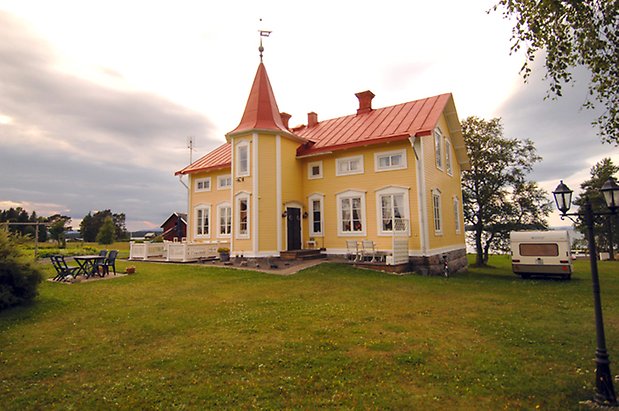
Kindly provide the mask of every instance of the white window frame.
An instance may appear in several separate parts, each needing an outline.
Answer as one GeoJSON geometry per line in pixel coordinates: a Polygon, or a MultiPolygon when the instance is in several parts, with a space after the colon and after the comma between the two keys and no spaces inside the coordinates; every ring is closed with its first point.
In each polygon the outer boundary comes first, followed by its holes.
{"type": "Polygon", "coordinates": [[[197,178],[194,183],[195,185],[195,192],[206,192],[211,191],[211,177],[206,177],[202,178],[197,178]],[[203,186],[204,187],[200,188],[198,187],[201,182],[203,186]]]}
{"type": "Polygon", "coordinates": [[[452,160],[451,151],[451,143],[447,137],[446,137],[444,141],[445,155],[445,161],[446,171],[451,177],[453,174],[452,160]]]}
{"type": "Polygon", "coordinates": [[[314,194],[308,197],[308,203],[309,225],[309,235],[315,237],[320,237],[324,236],[324,195],[320,194],[314,194]],[[320,205],[320,231],[314,231],[314,212],[313,205],[314,201],[319,201],[320,205]]]}
{"type": "Polygon", "coordinates": [[[219,238],[231,238],[232,226],[233,222],[232,221],[232,208],[230,202],[225,202],[217,205],[217,232],[216,236],[219,238]],[[229,225],[229,233],[225,234],[221,234],[221,227],[222,227],[221,223],[222,211],[224,209],[228,209],[228,216],[230,220],[229,225]]]}
{"type": "MultiPolygon", "coordinates": [[[[345,191],[336,195],[337,211],[337,226],[338,235],[343,237],[350,236],[358,237],[361,236],[366,236],[367,231],[366,206],[366,199],[365,201],[366,194],[364,191],[350,190],[345,191]],[[342,228],[342,200],[350,200],[352,206],[352,198],[360,198],[361,207],[360,212],[360,221],[362,225],[362,230],[358,231],[344,231],[342,228]]],[[[352,217],[352,208],[351,210],[351,219],[352,217]]]]}
{"type": "Polygon", "coordinates": [[[455,230],[456,234],[460,234],[461,232],[460,208],[459,204],[459,200],[457,196],[454,196],[453,201],[454,216],[455,226],[455,230]]]}
{"type": "Polygon", "coordinates": [[[312,180],[313,179],[319,179],[323,178],[323,163],[321,159],[320,161],[316,161],[308,163],[308,171],[307,169],[308,175],[308,179],[312,180]],[[313,167],[319,166],[319,174],[317,175],[312,175],[313,167]]]}
{"type": "Polygon", "coordinates": [[[234,215],[234,230],[236,239],[250,239],[251,219],[251,205],[250,198],[249,194],[245,193],[241,193],[236,196],[235,200],[234,215]],[[247,225],[245,233],[241,233],[240,203],[244,200],[247,202],[247,214],[246,223],[247,225]]]}
{"type": "Polygon", "coordinates": [[[379,152],[374,154],[374,159],[375,171],[378,172],[396,170],[407,169],[407,163],[406,150],[402,149],[403,150],[397,150],[385,152],[379,152]],[[395,166],[391,165],[381,167],[380,163],[380,159],[385,157],[389,158],[389,162],[391,163],[391,158],[398,155],[402,157],[401,164],[395,166]]]}
{"type": "Polygon", "coordinates": [[[434,141],[435,161],[436,167],[441,170],[443,170],[443,159],[442,148],[443,136],[442,132],[438,126],[434,131],[434,141]]]}
{"type": "Polygon", "coordinates": [[[401,218],[406,221],[406,233],[410,236],[410,216],[409,189],[406,187],[400,187],[390,186],[376,191],[376,207],[377,233],[381,236],[393,236],[393,230],[383,230],[382,219],[383,221],[382,210],[382,197],[386,196],[403,195],[403,204],[404,212],[401,218]]]}
{"type": "Polygon", "coordinates": [[[217,189],[220,190],[226,189],[230,189],[232,185],[232,179],[231,174],[224,174],[226,175],[221,175],[217,177],[217,189]],[[224,183],[229,182],[229,185],[224,183]]]}
{"type": "Polygon", "coordinates": [[[363,155],[355,155],[357,156],[344,157],[336,159],[336,176],[343,176],[360,174],[364,174],[364,159],[363,155]],[[359,161],[360,169],[351,171],[350,168],[346,171],[341,171],[341,165],[344,163],[350,163],[357,160],[359,161]]]}
{"type": "Polygon", "coordinates": [[[441,198],[441,191],[438,189],[433,189],[431,198],[432,198],[433,222],[434,229],[435,235],[442,235],[443,233],[442,205],[441,198]]]}
{"type": "Polygon", "coordinates": [[[251,164],[250,157],[250,145],[248,141],[241,141],[236,145],[235,152],[235,175],[238,177],[245,177],[250,176],[250,168],[251,164]],[[246,160],[247,158],[246,165],[246,169],[244,172],[241,167],[241,157],[240,152],[242,148],[247,150],[246,160]]]}
{"type": "Polygon", "coordinates": [[[194,230],[194,237],[198,239],[210,238],[212,229],[211,208],[211,204],[199,204],[194,207],[194,223],[195,221],[194,230]],[[207,223],[201,226],[199,219],[200,210],[202,213],[206,213],[206,218],[203,220],[207,223]],[[205,232],[199,233],[199,228],[206,228],[205,232]]]}

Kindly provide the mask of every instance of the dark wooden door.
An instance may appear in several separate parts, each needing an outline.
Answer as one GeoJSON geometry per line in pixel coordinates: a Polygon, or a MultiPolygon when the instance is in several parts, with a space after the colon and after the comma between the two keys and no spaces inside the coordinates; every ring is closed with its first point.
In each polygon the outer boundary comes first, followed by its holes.
{"type": "Polygon", "coordinates": [[[286,212],[287,214],[287,238],[288,250],[297,250],[301,249],[301,216],[299,208],[287,208],[286,212]]]}

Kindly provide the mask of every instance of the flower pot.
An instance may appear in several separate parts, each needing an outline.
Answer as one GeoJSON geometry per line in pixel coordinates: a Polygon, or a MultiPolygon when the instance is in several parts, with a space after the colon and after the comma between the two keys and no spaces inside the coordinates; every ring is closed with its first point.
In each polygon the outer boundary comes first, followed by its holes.
{"type": "Polygon", "coordinates": [[[219,255],[221,261],[224,262],[228,262],[230,259],[230,255],[231,254],[227,253],[220,252],[219,255]]]}
{"type": "Polygon", "coordinates": [[[135,267],[127,267],[125,271],[128,274],[134,274],[135,272],[135,267]]]}

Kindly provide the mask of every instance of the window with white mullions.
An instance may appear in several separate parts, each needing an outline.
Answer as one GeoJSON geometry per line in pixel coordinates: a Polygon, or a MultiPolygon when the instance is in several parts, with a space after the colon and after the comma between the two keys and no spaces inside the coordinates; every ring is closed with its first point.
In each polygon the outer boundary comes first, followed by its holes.
{"type": "Polygon", "coordinates": [[[341,176],[355,174],[359,174],[364,172],[363,156],[356,156],[350,157],[340,158],[336,159],[336,175],[341,176]]]}
{"type": "Polygon", "coordinates": [[[343,198],[341,201],[342,217],[341,215],[342,223],[342,232],[362,232],[363,230],[362,216],[361,203],[361,197],[352,197],[350,198],[343,198]]]}
{"type": "Polygon", "coordinates": [[[195,209],[196,229],[196,237],[206,237],[210,235],[210,207],[204,206],[199,206],[195,209]]]}
{"type": "Polygon", "coordinates": [[[439,190],[435,189],[432,193],[432,198],[434,218],[434,226],[435,234],[442,234],[442,222],[441,199],[441,194],[439,190]]]}
{"type": "Polygon", "coordinates": [[[313,219],[312,224],[312,234],[322,234],[322,223],[321,200],[312,200],[312,215],[313,219]]]}
{"type": "Polygon", "coordinates": [[[396,150],[398,151],[387,152],[383,152],[375,153],[375,171],[379,172],[382,171],[394,170],[403,169],[407,168],[406,155],[406,150],[396,150]]]}
{"type": "Polygon", "coordinates": [[[236,176],[240,177],[249,176],[249,144],[246,142],[240,142],[236,148],[236,171],[235,169],[236,176]]]}
{"type": "Polygon", "coordinates": [[[437,167],[442,170],[443,168],[442,141],[443,139],[441,131],[438,127],[434,130],[434,135],[435,157],[435,162],[437,167]]]}
{"type": "Polygon", "coordinates": [[[231,206],[227,205],[220,205],[218,208],[219,224],[219,228],[218,233],[220,237],[228,237],[231,233],[231,206]]]}
{"type": "Polygon", "coordinates": [[[382,232],[392,232],[395,226],[395,230],[401,230],[404,225],[403,220],[405,219],[404,198],[404,194],[389,194],[385,195],[381,195],[381,205],[382,227],[382,232]]]}
{"type": "Polygon", "coordinates": [[[240,199],[239,202],[239,235],[248,235],[248,199],[240,199]]]}

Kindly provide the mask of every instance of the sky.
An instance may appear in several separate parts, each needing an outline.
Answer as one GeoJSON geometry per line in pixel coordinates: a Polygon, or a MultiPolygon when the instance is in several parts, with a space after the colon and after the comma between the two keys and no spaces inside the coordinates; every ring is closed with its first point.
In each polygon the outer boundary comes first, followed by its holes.
{"type": "MultiPolygon", "coordinates": [[[[453,93],[459,117],[502,118],[506,138],[531,138],[543,159],[529,175],[550,193],[561,179],[576,192],[594,164],[606,156],[619,165],[619,148],[602,143],[591,123],[596,113],[580,108],[587,96],[588,75],[583,69],[575,73],[576,82],[559,100],[544,100],[547,86],[541,79],[541,69],[526,85],[519,74],[524,55],[509,55],[511,24],[498,13],[486,13],[495,1],[335,1],[289,2],[271,0],[211,2],[193,0],[141,1],[0,0],[0,209],[19,206],[43,216],[59,213],[70,216],[75,228],[86,213],[109,209],[116,213],[125,213],[128,230],[158,228],[171,213],[187,209],[187,190],[174,174],[189,163],[188,137],[194,138],[193,161],[224,142],[226,133],[239,124],[258,64],[259,29],[273,31],[264,41],[264,60],[280,110],[292,114],[290,125],[305,124],[308,112],[315,111],[320,121],[354,113],[358,102],[353,93],[370,89],[375,95],[373,107],[384,107],[448,92],[453,93]]],[[[549,221],[552,226],[567,225],[554,212],[549,221]]]]}

